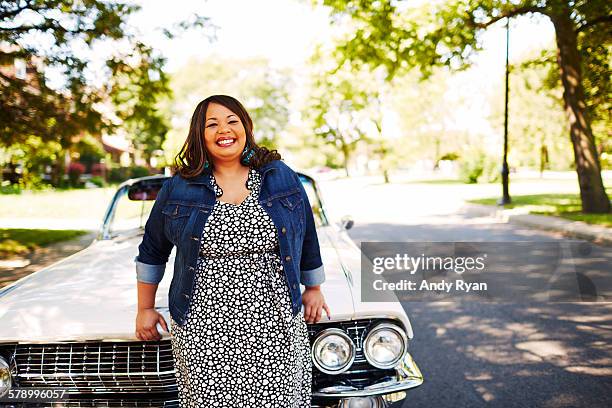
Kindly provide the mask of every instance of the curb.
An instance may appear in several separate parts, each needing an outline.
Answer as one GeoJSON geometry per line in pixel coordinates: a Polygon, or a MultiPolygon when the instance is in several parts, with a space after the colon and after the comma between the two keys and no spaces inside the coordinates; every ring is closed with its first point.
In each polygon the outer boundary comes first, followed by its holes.
{"type": "Polygon", "coordinates": [[[570,221],[559,217],[529,214],[525,210],[520,208],[514,209],[504,209],[489,205],[465,203],[463,208],[471,213],[483,216],[489,216],[510,223],[522,225],[544,230],[557,232],[569,237],[573,237],[588,240],[601,245],[612,246],[612,228],[608,228],[603,226],[593,225],[580,221],[570,221]]]}

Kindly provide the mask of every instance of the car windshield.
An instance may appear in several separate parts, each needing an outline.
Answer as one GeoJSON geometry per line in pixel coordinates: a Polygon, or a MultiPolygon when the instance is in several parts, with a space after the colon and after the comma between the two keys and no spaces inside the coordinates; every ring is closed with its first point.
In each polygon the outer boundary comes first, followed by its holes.
{"type": "MultiPolygon", "coordinates": [[[[158,192],[166,178],[162,177],[156,177],[139,181],[130,185],[124,185],[117,192],[107,212],[102,232],[105,239],[112,238],[129,232],[142,233],[158,192]]],[[[309,178],[299,173],[300,180],[307,194],[313,212],[315,223],[317,227],[327,225],[328,221],[319,195],[313,181],[309,178]]]]}

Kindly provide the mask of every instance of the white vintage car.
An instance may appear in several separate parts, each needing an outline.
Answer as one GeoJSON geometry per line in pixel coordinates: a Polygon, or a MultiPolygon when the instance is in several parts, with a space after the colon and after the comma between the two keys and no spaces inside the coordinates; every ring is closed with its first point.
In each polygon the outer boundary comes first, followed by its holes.
{"type": "MultiPolygon", "coordinates": [[[[150,209],[165,176],[152,176],[129,180],[120,185],[106,212],[98,238],[87,248],[55,264],[23,278],[0,290],[0,396],[10,388],[61,388],[70,392],[70,399],[41,406],[99,406],[178,407],[177,390],[169,333],[158,328],[163,337],[160,341],[140,341],[134,336],[137,295],[134,259],[150,209]]],[[[423,383],[423,377],[408,351],[413,334],[410,322],[399,302],[361,302],[360,280],[361,252],[345,231],[353,225],[349,218],[337,223],[329,223],[315,180],[303,173],[299,173],[312,205],[327,279],[321,287],[332,314],[332,321],[325,318],[308,326],[312,349],[313,371],[313,407],[384,407],[406,398],[406,391],[423,383]]],[[[173,250],[166,273],[157,291],[156,308],[170,321],[167,304],[174,254],[173,250]]]]}

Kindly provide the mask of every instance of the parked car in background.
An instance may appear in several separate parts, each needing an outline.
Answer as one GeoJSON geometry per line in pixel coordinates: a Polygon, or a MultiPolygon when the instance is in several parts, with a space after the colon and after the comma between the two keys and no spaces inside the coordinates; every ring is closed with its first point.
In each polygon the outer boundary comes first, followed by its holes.
{"type": "MultiPolygon", "coordinates": [[[[87,248],[55,264],[30,275],[0,290],[0,394],[12,387],[27,388],[33,387],[62,388],[70,392],[70,400],[41,406],[101,406],[178,407],[177,389],[169,334],[158,327],[163,338],[159,341],[140,341],[134,335],[137,304],[135,267],[133,262],[151,207],[166,176],[150,176],[128,180],[120,185],[107,209],[98,238],[87,248]]],[[[360,251],[345,231],[353,225],[349,218],[335,224],[329,221],[316,182],[309,175],[298,173],[312,204],[327,280],[321,287],[333,317],[308,325],[313,361],[313,407],[382,407],[405,398],[409,390],[420,385],[423,378],[409,351],[409,343],[413,335],[410,322],[399,302],[360,302],[360,251]]],[[[165,276],[157,290],[156,307],[169,323],[168,296],[175,251],[173,249],[165,276]]]]}

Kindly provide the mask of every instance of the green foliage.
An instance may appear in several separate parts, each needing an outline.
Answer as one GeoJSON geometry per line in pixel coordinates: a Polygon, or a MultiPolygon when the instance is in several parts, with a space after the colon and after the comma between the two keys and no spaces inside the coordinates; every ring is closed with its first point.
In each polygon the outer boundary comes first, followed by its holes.
{"type": "Polygon", "coordinates": [[[121,121],[121,125],[127,132],[138,150],[143,152],[147,160],[160,148],[164,141],[169,128],[167,115],[159,109],[160,99],[171,98],[171,90],[169,86],[169,78],[164,69],[165,59],[155,53],[153,49],[138,41],[128,55],[120,55],[106,62],[112,73],[108,86],[112,101],[117,109],[116,114],[121,121]]]}
{"type": "Polygon", "coordinates": [[[448,153],[461,151],[465,145],[479,144],[481,140],[470,140],[484,137],[480,134],[470,134],[456,129],[456,123],[460,121],[461,111],[460,107],[468,105],[464,96],[456,92],[451,96],[449,90],[452,86],[451,74],[447,68],[433,68],[430,77],[423,81],[415,71],[394,78],[391,94],[391,105],[398,114],[400,126],[402,130],[402,145],[408,148],[413,157],[437,163],[448,153]]]}
{"type": "Polygon", "coordinates": [[[131,178],[130,172],[130,168],[128,167],[114,167],[112,168],[111,168],[108,174],[108,179],[110,183],[120,183],[130,178],[131,178]]]}
{"type": "Polygon", "coordinates": [[[106,187],[107,185],[107,184],[103,178],[99,176],[94,176],[90,178],[89,181],[99,187],[106,187]]]}
{"type": "MultiPolygon", "coordinates": [[[[593,25],[580,31],[578,37],[578,46],[581,58],[586,105],[593,133],[600,147],[600,152],[607,152],[612,153],[612,137],[610,133],[612,126],[612,87],[610,79],[610,62],[612,58],[610,43],[612,36],[612,29],[610,25],[604,26],[593,25]]],[[[562,85],[557,62],[557,56],[553,46],[548,49],[541,51],[540,55],[531,55],[516,68],[516,74],[525,71],[535,72],[539,78],[537,83],[532,85],[531,89],[535,92],[542,93],[557,100],[559,109],[563,107],[562,94],[562,85]]],[[[600,158],[602,170],[606,168],[605,156],[600,158]]],[[[563,118],[560,122],[569,127],[567,118],[563,118]]]]}
{"type": "MultiPolygon", "coordinates": [[[[427,2],[415,7],[406,2],[391,0],[368,1],[354,0],[313,0],[313,2],[331,7],[333,19],[340,21],[344,16],[350,18],[354,28],[346,33],[342,42],[336,49],[336,56],[340,65],[346,61],[358,67],[364,65],[374,68],[381,66],[385,68],[389,79],[400,73],[416,67],[426,76],[431,75],[433,66],[444,65],[456,69],[465,69],[471,64],[474,53],[480,50],[479,33],[494,23],[507,17],[536,13],[553,17],[563,12],[563,7],[570,7],[573,21],[581,32],[597,31],[608,22],[611,9],[610,3],[604,0],[594,0],[587,2],[562,2],[547,0],[519,0],[510,2],[495,0],[459,0],[427,2]]],[[[604,32],[609,32],[609,26],[604,32]]]]}
{"type": "Polygon", "coordinates": [[[97,163],[105,157],[105,152],[100,142],[90,135],[86,135],[74,145],[73,150],[79,154],[79,162],[84,164],[86,167],[85,172],[91,172],[93,164],[97,163]]]}
{"type": "Polygon", "coordinates": [[[7,45],[0,52],[0,64],[12,64],[15,58],[56,69],[63,74],[65,93],[47,87],[42,70],[35,65],[25,80],[0,73],[0,106],[1,118],[0,139],[6,146],[22,142],[30,135],[36,135],[46,141],[55,141],[67,147],[70,137],[82,131],[94,132],[102,123],[102,117],[93,106],[102,100],[99,90],[89,87],[85,77],[88,60],[78,56],[70,47],[76,45],[90,47],[100,38],[120,40],[125,38],[124,23],[127,18],[138,7],[121,3],[93,0],[85,2],[41,0],[37,1],[3,2],[0,6],[0,41],[7,45]],[[37,15],[35,19],[27,17],[33,14],[37,15]]]}
{"type": "Polygon", "coordinates": [[[130,168],[130,177],[133,178],[144,177],[150,175],[149,169],[147,167],[141,166],[134,166],[130,168]]]}
{"type": "Polygon", "coordinates": [[[130,167],[117,167],[111,168],[108,174],[108,181],[111,183],[120,183],[127,180],[131,178],[135,178],[142,177],[150,175],[150,172],[148,168],[143,166],[132,166],[130,167]]]}
{"type": "Polygon", "coordinates": [[[18,195],[22,193],[22,191],[21,187],[17,184],[11,184],[7,181],[0,185],[0,194],[5,195],[9,195],[11,194],[18,195]]]}
{"type": "Polygon", "coordinates": [[[357,0],[322,0],[317,2],[331,7],[333,20],[348,19],[350,23],[335,51],[337,66],[341,67],[348,62],[357,69],[365,66],[372,70],[381,67],[385,70],[387,80],[418,67],[425,78],[431,75],[435,66],[445,66],[458,70],[467,68],[472,62],[472,55],[481,49],[480,34],[500,20],[520,15],[540,15],[548,17],[555,25],[559,67],[563,73],[564,98],[569,118],[573,119],[571,139],[575,150],[577,173],[579,174],[584,210],[588,212],[610,212],[610,202],[603,187],[589,116],[607,116],[609,122],[609,109],[598,114],[599,102],[586,106],[599,95],[610,100],[609,79],[610,22],[612,13],[612,2],[601,0],[576,2],[567,0],[520,0],[512,1],[490,0],[459,0],[424,2],[416,6],[394,0],[365,1],[357,0]],[[580,76],[581,59],[589,68],[595,81],[580,76]],[[596,90],[600,83],[602,91],[596,90]]]}
{"type": "MultiPolygon", "coordinates": [[[[36,138],[39,145],[52,146],[46,160],[54,162],[52,184],[57,186],[62,183],[63,165],[55,156],[71,148],[73,137],[82,134],[100,135],[104,131],[112,133],[120,127],[133,137],[135,146],[144,152],[145,158],[163,143],[168,128],[166,118],[159,111],[158,102],[170,93],[164,67],[165,61],[154,50],[137,39],[138,31],[126,24],[129,17],[139,10],[139,6],[116,0],[90,0],[84,1],[62,0],[24,0],[16,2],[0,2],[0,65],[4,67],[0,72],[0,144],[16,154],[9,160],[16,161],[23,160],[22,152],[29,151],[27,144],[31,138],[36,138]],[[92,72],[94,47],[102,44],[115,51],[106,57],[108,70],[104,72],[92,72]],[[12,67],[18,59],[26,63],[27,69],[25,79],[12,74],[12,67]],[[56,84],[52,89],[47,83],[44,70],[55,73],[56,84]],[[103,115],[96,106],[115,107],[103,115]]],[[[190,27],[203,27],[209,23],[206,18],[196,15],[163,31],[169,38],[190,27]]],[[[40,166],[43,154],[39,152],[41,159],[34,165],[27,164],[26,185],[33,186],[40,177],[40,166]]]]}
{"type": "MultiPolygon", "coordinates": [[[[567,136],[569,129],[569,123],[566,115],[563,110],[562,89],[559,82],[550,83],[550,73],[547,66],[533,63],[534,59],[533,54],[524,55],[524,62],[512,67],[510,75],[509,124],[509,163],[513,166],[560,170],[570,169],[574,159],[572,151],[569,147],[567,136]]],[[[498,134],[503,134],[504,118],[504,92],[503,83],[500,79],[499,85],[494,87],[497,91],[492,95],[490,104],[493,108],[490,119],[491,124],[498,134]]]]}
{"type": "Polygon", "coordinates": [[[47,167],[57,169],[57,171],[51,175],[55,177],[56,186],[64,173],[63,168],[64,159],[62,146],[59,142],[53,141],[47,141],[39,136],[29,136],[25,138],[23,143],[14,144],[6,148],[0,148],[0,167],[4,167],[10,164],[21,167],[22,173],[20,183],[20,188],[38,190],[46,188],[46,186],[42,179],[42,175],[47,167]]]}
{"type": "Polygon", "coordinates": [[[310,93],[304,109],[302,115],[308,127],[313,129],[314,135],[326,144],[334,149],[336,154],[343,157],[343,165],[348,175],[348,167],[350,159],[357,149],[358,145],[370,145],[371,150],[384,148],[380,143],[382,136],[382,119],[383,97],[386,91],[384,82],[368,71],[353,69],[349,66],[343,66],[330,71],[326,64],[328,57],[320,46],[311,59],[310,93]]]}
{"type": "Polygon", "coordinates": [[[443,155],[440,158],[441,161],[455,161],[459,159],[459,155],[458,154],[454,152],[450,152],[443,155]]]}
{"type": "Polygon", "coordinates": [[[501,177],[500,172],[500,162],[488,155],[481,149],[473,149],[463,153],[459,159],[459,175],[460,179],[469,184],[480,183],[484,182],[486,183],[499,181],[501,177]]]}

